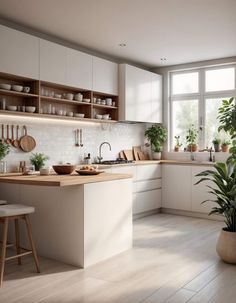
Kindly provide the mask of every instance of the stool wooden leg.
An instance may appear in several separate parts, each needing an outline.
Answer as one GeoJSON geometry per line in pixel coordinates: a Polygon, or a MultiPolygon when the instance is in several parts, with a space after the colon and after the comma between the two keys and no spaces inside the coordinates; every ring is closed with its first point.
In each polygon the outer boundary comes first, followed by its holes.
{"type": "MultiPolygon", "coordinates": [[[[19,219],[15,219],[15,232],[16,248],[17,254],[20,254],[21,253],[20,244],[20,238],[19,223],[19,219]]],[[[18,265],[21,265],[21,257],[16,258],[18,259],[18,265]]]]}
{"type": "Polygon", "coordinates": [[[3,239],[1,256],[0,265],[0,286],[2,285],[4,272],[5,261],[6,253],[7,240],[8,228],[8,220],[10,220],[6,217],[5,219],[4,217],[3,232],[3,239]]]}
{"type": "Polygon", "coordinates": [[[30,222],[29,215],[25,215],[25,218],[27,227],[28,235],[32,251],[36,267],[37,272],[40,273],[39,264],[36,252],[35,246],[33,241],[32,232],[31,224],[30,222]]]}

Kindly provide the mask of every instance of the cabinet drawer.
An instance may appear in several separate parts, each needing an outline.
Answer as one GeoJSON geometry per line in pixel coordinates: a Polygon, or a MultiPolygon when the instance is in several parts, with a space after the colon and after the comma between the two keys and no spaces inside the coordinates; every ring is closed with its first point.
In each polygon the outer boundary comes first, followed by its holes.
{"type": "Polygon", "coordinates": [[[153,180],[139,181],[135,182],[137,183],[137,192],[140,192],[152,190],[161,188],[161,179],[155,179],[153,180]]]}
{"type": "Polygon", "coordinates": [[[150,165],[150,164],[148,165],[143,165],[137,166],[137,179],[138,181],[142,180],[146,180],[153,179],[161,178],[161,165],[157,164],[150,165]]]}
{"type": "Polygon", "coordinates": [[[133,180],[136,180],[136,167],[134,166],[125,166],[121,167],[112,167],[112,173],[127,174],[131,174],[133,176],[133,180]]]}
{"type": "Polygon", "coordinates": [[[148,191],[146,192],[136,193],[135,204],[134,211],[135,209],[135,214],[140,213],[147,211],[153,210],[161,207],[161,189],[157,189],[155,190],[148,191]]]}

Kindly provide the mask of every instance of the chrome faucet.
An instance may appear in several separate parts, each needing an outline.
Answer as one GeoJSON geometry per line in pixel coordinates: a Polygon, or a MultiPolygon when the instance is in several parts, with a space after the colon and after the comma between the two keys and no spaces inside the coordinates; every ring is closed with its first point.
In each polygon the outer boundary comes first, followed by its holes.
{"type": "Polygon", "coordinates": [[[105,144],[107,144],[109,147],[111,152],[111,146],[109,142],[104,142],[100,144],[99,149],[99,157],[97,157],[100,164],[102,159],[103,159],[101,151],[102,150],[102,146],[105,144]]]}

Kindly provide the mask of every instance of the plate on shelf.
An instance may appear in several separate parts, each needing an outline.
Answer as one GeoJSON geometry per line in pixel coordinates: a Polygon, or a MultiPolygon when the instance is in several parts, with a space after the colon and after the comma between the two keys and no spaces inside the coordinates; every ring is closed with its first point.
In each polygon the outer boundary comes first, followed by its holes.
{"type": "Polygon", "coordinates": [[[89,170],[76,170],[76,172],[80,175],[97,175],[104,172],[104,171],[89,170]]]}

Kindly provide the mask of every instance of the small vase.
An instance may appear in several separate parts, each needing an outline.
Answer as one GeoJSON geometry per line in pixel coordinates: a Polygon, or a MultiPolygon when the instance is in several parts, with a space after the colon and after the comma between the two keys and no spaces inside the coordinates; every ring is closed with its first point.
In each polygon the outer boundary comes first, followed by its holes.
{"type": "Polygon", "coordinates": [[[152,155],[153,160],[160,160],[161,158],[161,152],[153,152],[152,155]]]}
{"type": "Polygon", "coordinates": [[[227,263],[234,264],[236,264],[236,232],[230,232],[224,229],[222,229],[217,243],[216,250],[221,259],[227,263]]]}
{"type": "Polygon", "coordinates": [[[222,145],[221,148],[222,148],[222,152],[228,152],[229,150],[229,146],[227,145],[222,145]]]}
{"type": "Polygon", "coordinates": [[[0,173],[6,173],[7,171],[7,162],[5,161],[0,161],[0,173]]]}
{"type": "Polygon", "coordinates": [[[175,146],[174,149],[175,152],[179,152],[180,147],[179,146],[175,146]]]}
{"type": "Polygon", "coordinates": [[[214,144],[214,148],[215,152],[220,152],[220,145],[218,144],[214,144]]]}

